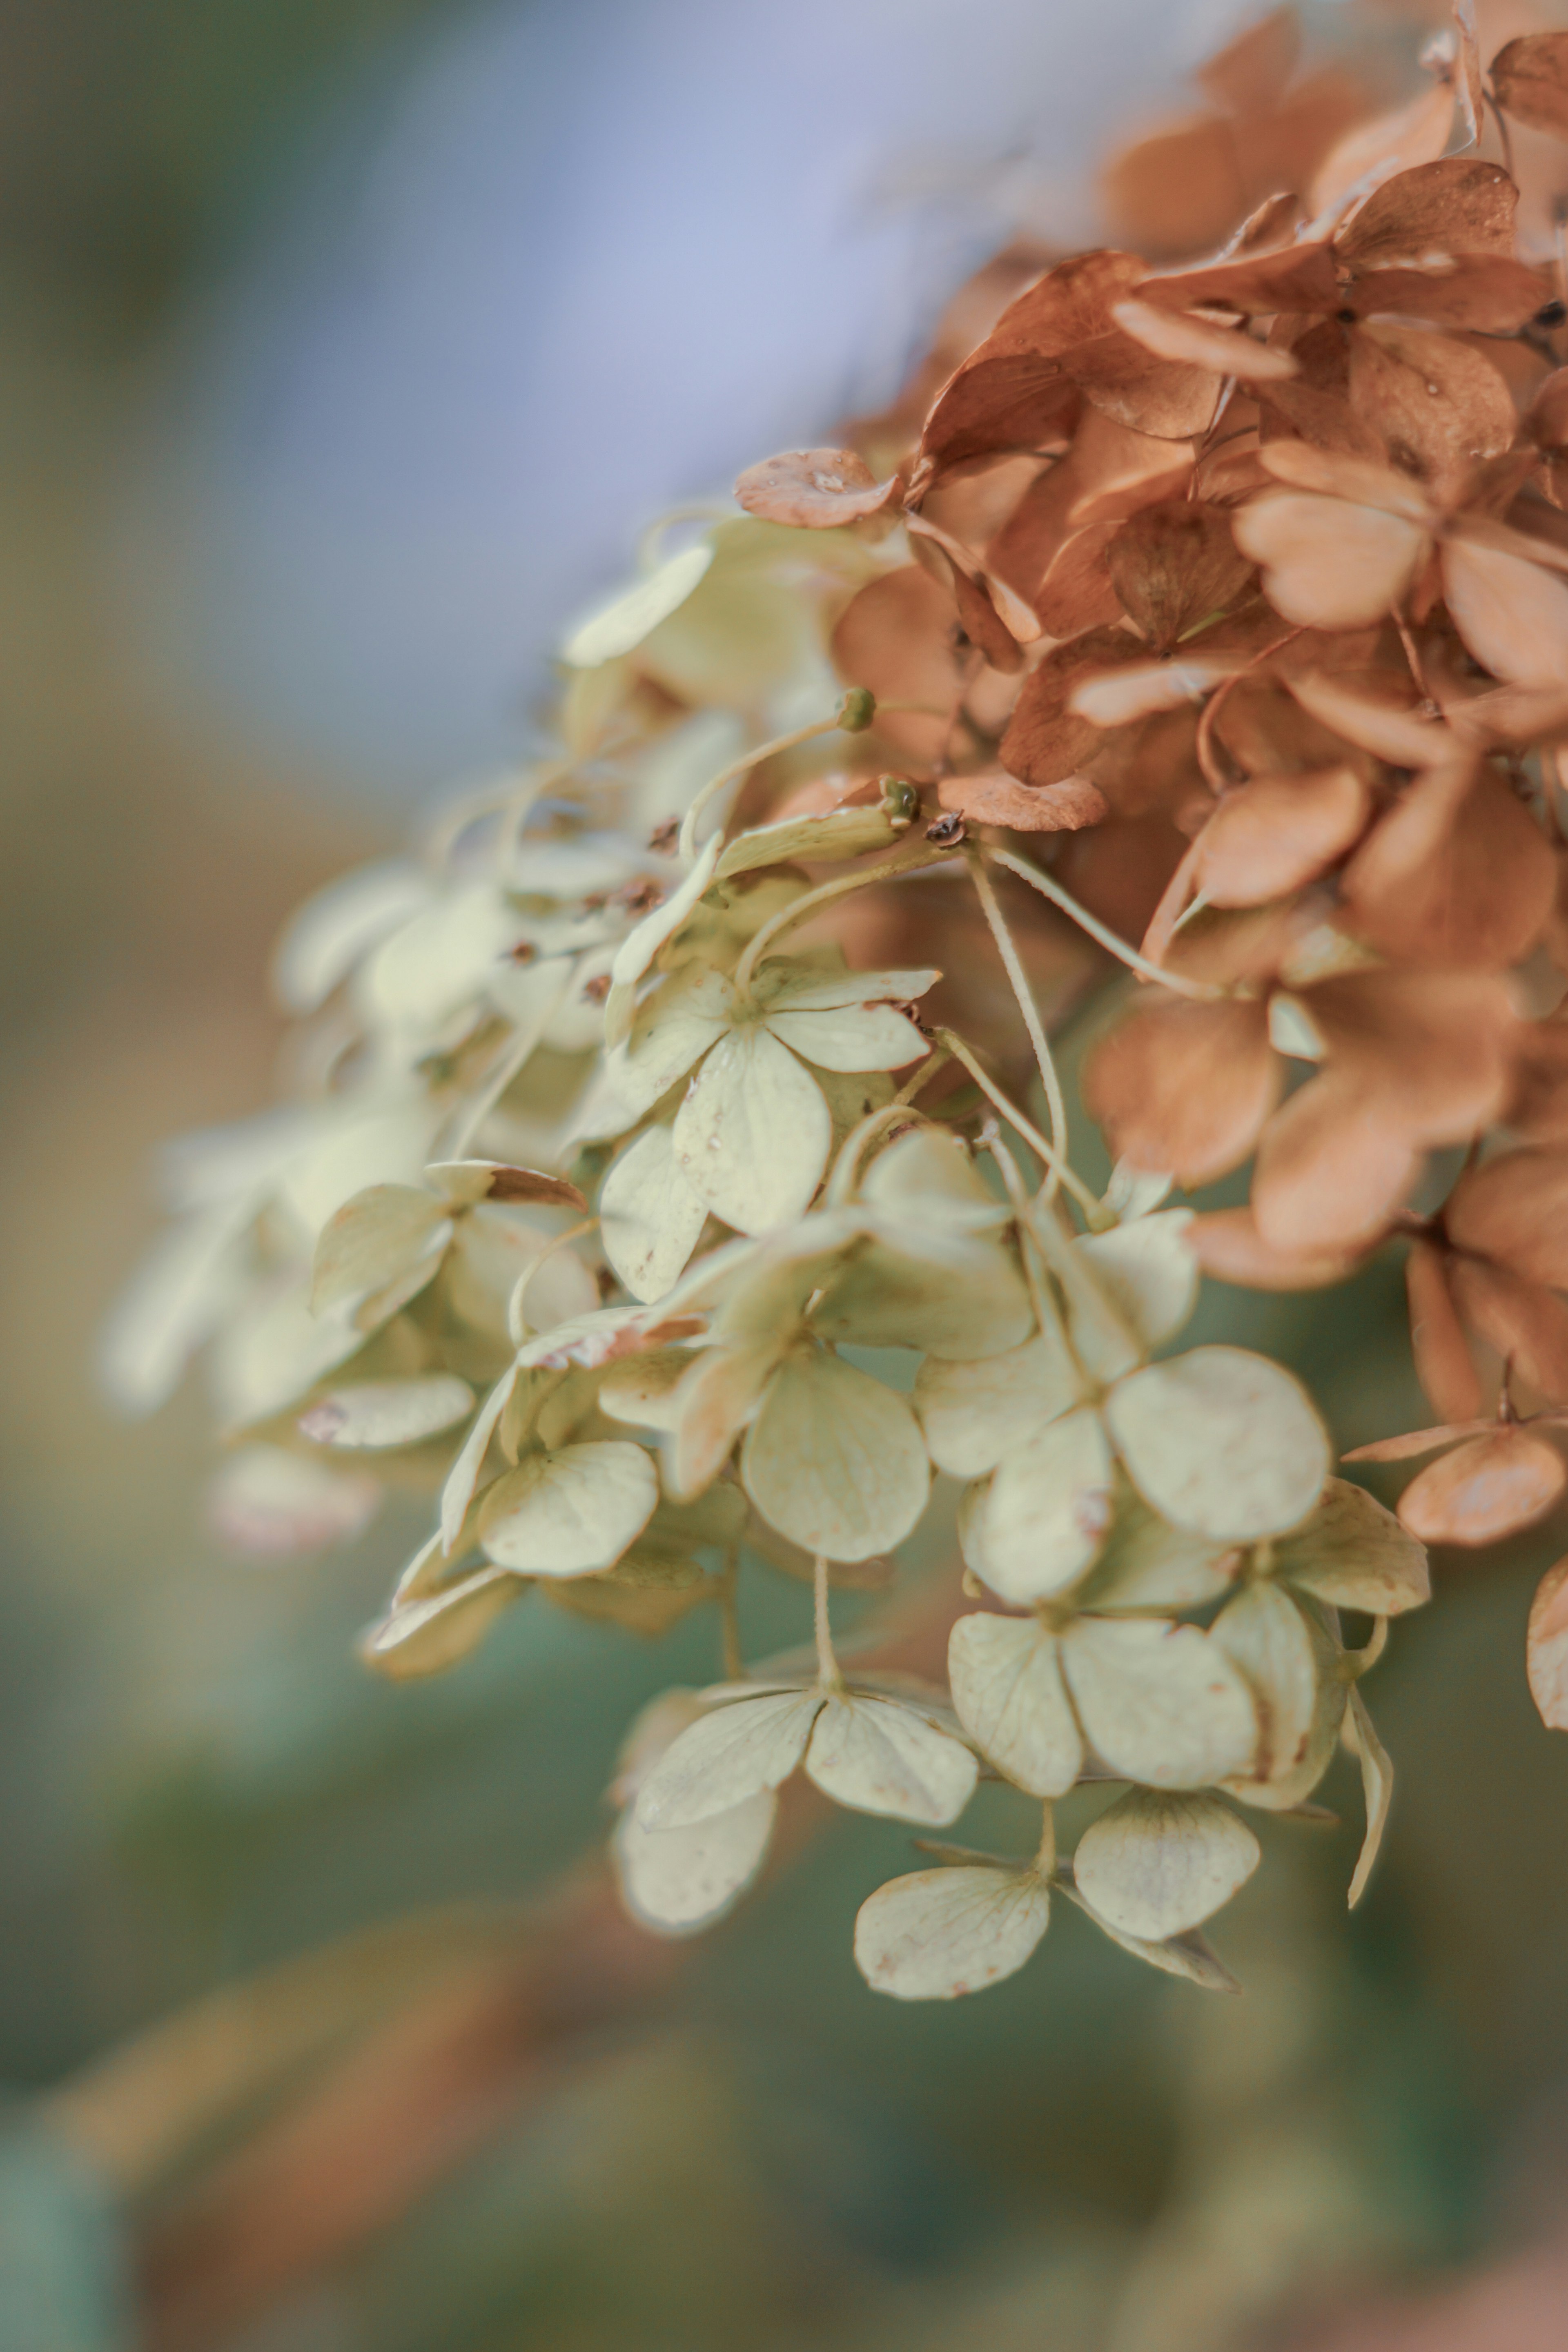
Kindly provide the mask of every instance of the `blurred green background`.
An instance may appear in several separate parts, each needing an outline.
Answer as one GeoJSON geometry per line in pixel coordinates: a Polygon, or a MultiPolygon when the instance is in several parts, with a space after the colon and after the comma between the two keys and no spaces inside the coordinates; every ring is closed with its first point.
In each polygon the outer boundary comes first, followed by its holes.
{"type": "MultiPolygon", "coordinates": [[[[706,1621],[650,1648],[537,1604],[516,1612],[456,1679],[401,1692],[367,1680],[349,1653],[413,1532],[384,1519],[352,1554],[282,1568],[235,1561],[203,1529],[205,1416],[195,1393],[142,1429],[110,1418],[90,1382],[94,1326],[154,1226],[147,1172],[158,1139],[265,1100],[279,1042],[262,989],[268,941],[301,892],[394,837],[365,805],[169,706],[147,675],[110,589],[128,475],[169,387],[183,319],[248,225],[284,200],[318,130],[458,12],[424,0],[14,0],[0,20],[0,730],[5,750],[0,1044],[0,1739],[5,1790],[0,1870],[0,2345],[7,2352],[751,2352],[979,2345],[1016,2352],[1216,2352],[1291,2343],[1342,2352],[1546,2352],[1568,2337],[1568,1746],[1541,1729],[1522,1680],[1522,1632],[1533,1580],[1563,1539],[1549,1528],[1489,1559],[1439,1558],[1436,1606],[1400,1629],[1369,1696],[1400,1775],[1390,1838],[1363,1911],[1343,1916],[1360,1795],[1342,1759],[1325,1791],[1347,1825],[1265,1829],[1266,1865],[1216,1935],[1248,1993],[1228,2003],[1151,1976],[1067,1915],[1026,1972],[980,2000],[927,2011],[874,2000],[849,1959],[856,1905],[910,1855],[897,1827],[802,1813],[795,1857],[700,1948],[654,1947],[613,1923],[590,1870],[621,1727],[646,1695],[713,1671],[706,1621]],[[210,1996],[331,1946],[331,1956],[213,2008],[210,1996]]],[[[1318,1387],[1346,1444],[1415,1420],[1396,1265],[1295,1301],[1210,1292],[1198,1328],[1279,1351],[1318,1387]]],[[[749,1630],[758,1645],[804,1631],[805,1597],[785,1587],[749,1630]]],[[[1020,1832],[1005,1791],[976,1807],[976,1843],[1020,1832]]]]}

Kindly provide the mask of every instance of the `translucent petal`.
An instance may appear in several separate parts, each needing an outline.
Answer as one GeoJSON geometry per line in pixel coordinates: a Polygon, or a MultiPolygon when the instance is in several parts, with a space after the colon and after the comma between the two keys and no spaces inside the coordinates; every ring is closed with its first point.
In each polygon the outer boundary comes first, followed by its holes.
{"type": "Polygon", "coordinates": [[[983,1578],[1004,1599],[1022,1603],[1058,1593],[1077,1580],[1094,1561],[1111,1520],[1114,1465],[1098,1412],[1084,1407],[1052,1423],[1005,1455],[993,1475],[977,1530],[983,1578]]]}
{"type": "Polygon", "coordinates": [[[942,976],[934,969],[884,970],[867,971],[846,971],[826,974],[805,958],[765,962],[757,980],[755,994],[770,1013],[812,1012],[877,1003],[897,1004],[911,1002],[927,992],[942,976]]]}
{"type": "Polygon", "coordinates": [[[808,1552],[838,1560],[862,1560],[895,1546],[912,1529],[925,1506],[931,1475],[918,1423],[904,1397],[826,1350],[795,1355],[781,1367],[748,1433],[742,1459],[742,1481],[756,1507],[773,1526],[808,1552]]]}
{"type": "Polygon", "coordinates": [[[1163,1940],[1197,1926],[1227,1902],[1256,1869],[1262,1853],[1256,1836],[1220,1799],[1203,1793],[1172,1795],[1133,1788],[1094,1822],[1079,1841],[1073,1865],[1076,1884],[1100,1919],[1121,1931],[1147,1940],[1163,1940]]]}
{"type": "Polygon", "coordinates": [[[1426,1602],[1430,1597],[1430,1577],[1425,1547],[1401,1525],[1396,1517],[1357,1485],[1331,1477],[1318,1510],[1297,1532],[1275,1544],[1274,1572],[1331,1605],[1388,1617],[1426,1602]]]}
{"type": "Polygon", "coordinates": [[[1253,1700],[1242,1675],[1222,1651],[1196,1628],[1151,1620],[1084,1619],[1073,1624],[1060,1639],[1063,1667],[1085,1735],[1110,1768],[1149,1787],[1169,1788],[1202,1787],[1250,1766],[1259,1732],[1253,1700]]]}
{"type": "Polygon", "coordinates": [[[706,574],[715,556],[715,543],[707,539],[675,551],[636,583],[598,605],[574,626],[563,644],[560,657],[572,667],[589,669],[633,651],[661,623],[682,605],[706,574]]]}
{"type": "Polygon", "coordinates": [[[430,902],[433,887],[429,876],[411,861],[398,860],[369,864],[309,898],[288,921],[273,955],[272,977],[275,992],[287,1011],[302,1015],[319,1007],[369,949],[430,902]]]}
{"type": "Polygon", "coordinates": [[[318,1444],[348,1450],[386,1449],[416,1444],[466,1419],[474,1407],[474,1393],[467,1382],[451,1374],[437,1373],[408,1380],[381,1380],[338,1387],[314,1402],[298,1421],[300,1433],[318,1444]]]}
{"type": "Polygon", "coordinates": [[[788,860],[834,861],[891,846],[905,828],[896,823],[889,812],[879,805],[840,808],[820,814],[787,819],[742,833],[726,846],[715,869],[718,879],[788,860]]]}
{"type": "Polygon", "coordinates": [[[356,973],[353,992],[357,1010],[373,1026],[405,1030],[416,1036],[433,1035],[452,1017],[484,997],[494,964],[518,942],[523,928],[521,919],[495,884],[486,882],[447,891],[388,935],[376,946],[356,973]]]}
{"type": "Polygon", "coordinates": [[[948,1665],[953,1703],[962,1723],[992,1763],[1021,1788],[1038,1797],[1060,1796],[1075,1783],[1083,1764],[1082,1741],[1062,1676],[1056,1638],[1035,1619],[979,1612],[956,1621],[950,1638],[948,1665]]]}
{"type": "Polygon", "coordinates": [[[1100,1234],[1082,1236],[1076,1247],[1089,1262],[1121,1315],[1152,1350],[1184,1325],[1196,1301],[1199,1278],[1198,1262],[1184,1234],[1193,1212],[1178,1209],[1145,1215],[1100,1234]]]}
{"type": "Polygon", "coordinates": [[[1000,1981],[1024,1965],[1046,1933],[1049,1919],[1049,1889],[1034,1871],[968,1866],[928,1870],[892,1880],[868,1897],[858,1915],[854,1945],[856,1961],[870,1988],[900,2000],[952,1999],[1000,1981]]]}
{"type": "Polygon", "coordinates": [[[971,1748],[911,1709],[879,1697],[830,1696],[816,1723],[805,1761],[807,1774],[833,1801],[857,1811],[942,1826],[958,1818],[973,1792],[979,1768],[971,1748]]]}
{"type": "Polygon", "coordinates": [[[663,1297],[679,1276],[699,1240],[708,1214],[707,1205],[692,1189],[675,1160],[670,1128],[651,1126],[617,1157],[606,1175],[600,1194],[601,1238],[611,1265],[633,1297],[647,1303],[663,1297]]]}
{"type": "Polygon", "coordinates": [[[110,1400],[123,1413],[152,1413],[174,1393],[193,1355],[212,1336],[242,1293],[247,1280],[243,1237],[255,1218],[255,1204],[224,1202],[174,1227],[159,1240],[116,1304],[99,1344],[99,1375],[110,1400]]]}
{"type": "Polygon", "coordinates": [[[735,1349],[718,1347],[700,1351],[682,1380],[671,1405],[674,1441],[666,1458],[666,1482],[672,1496],[686,1499],[704,1490],[722,1467],[735,1442],[753,1416],[777,1361],[773,1349],[764,1346],[735,1349]]]}
{"type": "Polygon", "coordinates": [[[777,1800],[771,1790],[762,1790],[725,1811],[681,1827],[644,1828],[632,1807],[623,1814],[615,1833],[613,1850],[622,1897],[633,1916],[656,1932],[685,1934],[707,1927],[724,1915],[754,1878],[765,1856],[776,1816],[777,1800]]]}
{"type": "Polygon", "coordinates": [[[759,1234],[798,1218],[807,1207],[824,1172],[831,1140],[831,1119],[826,1101],[803,1063],[764,1029],[754,1026],[725,1035],[706,1058],[677,1116],[674,1129],[675,1156],[693,1189],[725,1223],[743,1233],[759,1234]]]}
{"type": "Polygon", "coordinates": [[[786,1780],[800,1762],[824,1697],[814,1689],[778,1692],[733,1700],[718,1706],[679,1736],[643,1782],[637,1801],[637,1819],[645,1829],[675,1828],[710,1818],[786,1780]]]}
{"type": "Polygon", "coordinates": [[[1047,1332],[1004,1353],[975,1361],[948,1362],[927,1358],[917,1376],[912,1398],[934,1465],[953,1475],[969,1479],[994,1469],[1005,1454],[1079,1402],[1079,1379],[1061,1340],[1047,1332]]]}
{"type": "Polygon", "coordinates": [[[1226,1776],[1222,1785],[1245,1803],[1267,1811],[1288,1811],[1306,1801],[1321,1780],[1334,1756],[1346,1707],[1348,1689],[1342,1652],[1310,1609],[1298,1608],[1296,1614],[1310,1647],[1314,1696],[1309,1731],[1298,1761],[1289,1769],[1279,1750],[1288,1748],[1267,1719],[1270,1684],[1283,1704],[1289,1697],[1288,1673],[1292,1673],[1290,1646],[1277,1637],[1270,1648],[1264,1648],[1257,1616],[1241,1618],[1231,1634],[1224,1631],[1227,1609],[1216,1621],[1210,1638],[1235,1651],[1245,1674],[1259,1674],[1262,1764],[1275,1763],[1274,1777],[1258,1777],[1258,1760],[1242,1775],[1226,1776]]]}
{"type": "Polygon", "coordinates": [[[574,1577],[610,1567],[643,1530],[658,1505],[659,1489],[654,1460],[643,1447],[615,1440],[573,1444],[528,1457],[488,1491],[481,1511],[479,1534],[487,1556],[503,1566],[533,1575],[574,1577]]]}
{"type": "Polygon", "coordinates": [[[1289,1374],[1268,1360],[1239,1348],[1210,1346],[1133,1372],[1112,1389],[1104,1409],[1112,1437],[1132,1479],[1151,1506],[1174,1524],[1214,1538],[1244,1540],[1294,1528],[1306,1517],[1321,1496],[1331,1462],[1327,1434],[1305,1391],[1289,1374]]]}
{"type": "Polygon", "coordinates": [[[770,1032],[808,1062],[841,1074],[900,1068],[922,1058],[929,1051],[928,1040],[910,1020],[888,1004],[868,1004],[818,1011],[769,1009],[763,1019],[770,1032]]]}
{"type": "MultiPolygon", "coordinates": [[[[650,968],[660,949],[678,931],[710,887],[722,845],[717,834],[705,845],[690,872],[668,898],[645,917],[621,943],[611,969],[614,987],[632,991],[650,968]]],[[[612,1035],[608,1042],[619,1042],[612,1035]]]]}
{"type": "Polygon", "coordinates": [[[909,1227],[946,1236],[957,1230],[992,1231],[1010,1221],[1011,1210],[990,1191],[960,1139],[925,1126],[899,1138],[872,1160],[862,1177],[861,1191],[865,1202],[877,1212],[879,1230],[894,1242],[896,1228],[909,1227]]]}

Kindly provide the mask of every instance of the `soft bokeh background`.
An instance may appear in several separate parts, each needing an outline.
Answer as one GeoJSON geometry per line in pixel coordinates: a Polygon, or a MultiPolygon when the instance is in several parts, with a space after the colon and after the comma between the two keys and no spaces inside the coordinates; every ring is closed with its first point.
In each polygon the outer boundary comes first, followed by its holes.
{"type": "MultiPolygon", "coordinates": [[[[0,722],[5,839],[0,934],[0,2344],[6,2352],[667,2352],[983,2345],[1001,2352],[1548,2351],[1568,2336],[1568,1748],[1535,1720],[1521,1668],[1528,1595],[1562,1528],[1483,1560],[1439,1559],[1437,1606],[1401,1629],[1372,1696],[1400,1778],[1387,1850],[1363,1912],[1342,1916],[1360,1799],[1342,1761],[1328,1790],[1348,1826],[1267,1831],[1267,1866],[1218,1932],[1247,1997],[1214,2001],[1145,1973],[1067,1916],[1025,1975],[979,2000],[927,2012],[873,2000],[848,1957],[854,1907],[909,1852],[894,1827],[801,1812],[793,1859],[700,1948],[658,1947],[616,1926],[590,1867],[619,1729],[644,1695],[711,1672],[706,1624],[650,1649],[541,1607],[518,1611],[458,1678],[401,1692],[368,1681],[349,1656],[410,1530],[383,1522],[349,1555],[287,1568],[236,1562],[203,1529],[207,1433],[199,1395],[141,1429],[113,1422],[91,1387],[93,1328],[153,1225],[149,1168],[159,1138],[266,1100],[279,1042],[262,986],[268,940],[302,891],[398,837],[411,796],[526,738],[556,618],[612,572],[647,514],[889,388],[933,304],[1013,220],[1079,228],[1088,158],[1230,23],[1226,11],[862,1],[828,9],[423,0],[13,0],[0,21],[0,722]]],[[[1394,1266],[1296,1302],[1211,1294],[1200,1328],[1279,1350],[1316,1384],[1347,1444],[1415,1416],[1394,1266]]],[[[793,1638],[803,1611],[786,1590],[755,1638],[793,1638]]],[[[1411,20],[1384,15],[1378,39],[1410,49],[1411,20]]],[[[1016,1826],[994,1790],[981,1842],[1016,1826]]]]}

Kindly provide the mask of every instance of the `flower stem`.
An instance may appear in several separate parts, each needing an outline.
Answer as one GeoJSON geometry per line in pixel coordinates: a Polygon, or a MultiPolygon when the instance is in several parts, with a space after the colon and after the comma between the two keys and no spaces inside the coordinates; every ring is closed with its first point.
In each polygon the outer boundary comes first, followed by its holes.
{"type": "Polygon", "coordinates": [[[814,1618],[818,1678],[825,1688],[836,1688],[841,1684],[841,1675],[832,1644],[828,1604],[828,1564],[825,1557],[817,1556],[814,1562],[814,1618]]]}
{"type": "Polygon", "coordinates": [[[1054,1805],[1047,1800],[1043,1806],[1042,1832],[1035,1860],[1035,1869],[1041,1878],[1048,1881],[1054,1875],[1057,1865],[1057,1846],[1054,1822],[1054,1805]]]}
{"type": "Polygon", "coordinates": [[[1069,1159],[1068,1121],[1065,1098],[1047,1039],[1024,968],[990,879],[977,851],[970,846],[965,854],[980,905],[994,940],[1033,1047],[1048,1108],[1052,1144],[1059,1159],[1051,1165],[1047,1179],[1047,1197],[1053,1195],[1061,1180],[1061,1170],[1069,1159]]]}
{"type": "Polygon", "coordinates": [[[1077,1199],[1092,1223],[1101,1222],[1100,1204],[1088,1186],[1060,1157],[1057,1150],[984,1070],[978,1060],[954,1032],[942,1028],[934,1033],[942,1045],[963,1065],[997,1110],[1028,1143],[1043,1163],[1077,1199]]]}
{"type": "Polygon", "coordinates": [[[952,851],[939,847],[925,849],[912,858],[893,861],[823,884],[790,903],[761,928],[751,941],[735,970],[734,983],[739,993],[746,994],[758,963],[781,933],[833,899],[860,888],[952,862],[952,851]]]}
{"type": "Polygon", "coordinates": [[[1183,996],[1207,1001],[1222,998],[1227,992],[1216,984],[1191,980],[1173,974],[1149,961],[1084,908],[1064,887],[1032,865],[1010,852],[995,848],[988,853],[993,860],[1018,876],[1068,915],[1084,931],[1131,969],[1183,996]]]}

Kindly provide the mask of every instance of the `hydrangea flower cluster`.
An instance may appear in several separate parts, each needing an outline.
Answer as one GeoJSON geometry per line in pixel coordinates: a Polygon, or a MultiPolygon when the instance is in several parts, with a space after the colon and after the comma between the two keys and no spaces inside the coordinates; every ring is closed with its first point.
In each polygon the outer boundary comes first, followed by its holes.
{"type": "MultiPolygon", "coordinates": [[[[654,1929],[684,1934],[720,1916],[762,1867],[784,1784],[799,1770],[837,1804],[944,1832],[988,1776],[1040,1803],[1038,1845],[1013,1858],[943,1844],[861,1907],[854,1949],[870,1985],[901,1999],[953,1997],[1022,1967],[1063,1894],[1121,1946],[1205,1988],[1234,1984],[1200,1932],[1260,1860],[1250,1815],[1305,1811],[1341,1740],[1361,1759],[1368,1830],[1351,1898],[1366,1884],[1393,1780],[1361,1692],[1394,1616],[1428,1598],[1426,1542],[1483,1543],[1544,1516],[1568,1482],[1557,1433],[1568,1418],[1568,932],[1560,911],[1568,713],[1568,386],[1558,274],[1519,232],[1508,119],[1568,134],[1568,35],[1511,42],[1484,77],[1463,6],[1415,102],[1367,121],[1295,92],[1289,18],[1270,17],[1210,67],[1194,153],[1258,159],[1276,122],[1304,194],[1267,194],[1214,257],[1160,270],[1129,252],[1004,255],[957,302],[904,400],[841,448],[784,453],[741,478],[738,513],[655,535],[638,579],[565,641],[558,754],[449,810],[421,859],[368,869],[310,905],[281,943],[277,984],[301,1027],[289,1105],[174,1156],[182,1219],[110,1333],[109,1376],[125,1402],[150,1407],[205,1349],[227,1441],[218,1520],[255,1549],[306,1549],[358,1532],[389,1485],[438,1495],[437,1523],[363,1647],[393,1677],[454,1666],[528,1593],[647,1636],[711,1610],[723,1679],[658,1700],[627,1740],[614,1845],[626,1902],[654,1929]],[[1441,1452],[1390,1511],[1341,1478],[1312,1400],[1279,1365],[1224,1344],[1173,1352],[1205,1270],[1268,1288],[1334,1282],[1393,1240],[1406,1244],[1415,1362],[1441,1425],[1363,1453],[1441,1452]],[[886,1580],[889,1560],[954,1490],[964,1612],[952,1623],[946,1686],[839,1662],[831,1589],[886,1580]],[[1109,991],[1083,1092],[1116,1163],[1103,1198],[1076,1171],[1050,1024],[1093,987],[1109,991]],[[741,1652],[737,1585],[773,1571],[813,1584],[817,1637],[807,1656],[758,1664],[741,1652]],[[1061,1858],[1053,1807],[1086,1780],[1122,1790],[1061,1858]],[[1248,1206],[1198,1214],[1169,1198],[1251,1161],[1248,1206]],[[1447,1149],[1464,1163],[1437,1208],[1410,1203],[1447,1149]]],[[[1531,1680],[1546,1719],[1568,1728],[1568,1562],[1547,1577],[1531,1631],[1531,1680]]],[[[1159,183],[1161,142],[1117,167],[1123,192],[1159,183]]]]}

